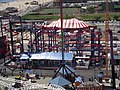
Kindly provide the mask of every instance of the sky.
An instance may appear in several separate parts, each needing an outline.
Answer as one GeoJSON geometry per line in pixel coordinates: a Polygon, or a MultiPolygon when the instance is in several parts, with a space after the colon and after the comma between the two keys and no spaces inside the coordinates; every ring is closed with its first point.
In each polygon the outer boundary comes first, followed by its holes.
{"type": "Polygon", "coordinates": [[[11,2],[16,0],[0,0],[0,2],[11,2]]]}

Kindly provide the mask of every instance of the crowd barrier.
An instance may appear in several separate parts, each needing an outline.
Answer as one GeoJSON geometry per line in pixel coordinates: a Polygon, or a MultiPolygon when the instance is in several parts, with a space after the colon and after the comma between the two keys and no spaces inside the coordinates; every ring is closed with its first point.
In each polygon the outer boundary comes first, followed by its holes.
{"type": "Polygon", "coordinates": [[[81,87],[77,87],[77,90],[104,90],[102,85],[98,86],[87,86],[81,87]]]}
{"type": "Polygon", "coordinates": [[[39,89],[43,90],[41,89],[45,90],[43,89],[57,90],[66,90],[62,87],[57,85],[51,84],[42,84],[32,83],[29,81],[16,80],[12,78],[7,78],[0,76],[0,90],[34,90],[39,89]],[[13,81],[15,84],[15,82],[20,83],[24,86],[20,88],[16,88],[12,87],[12,85],[13,81]],[[9,83],[7,83],[8,81],[9,83]],[[10,82],[11,82],[11,83],[10,83],[10,82]]]}

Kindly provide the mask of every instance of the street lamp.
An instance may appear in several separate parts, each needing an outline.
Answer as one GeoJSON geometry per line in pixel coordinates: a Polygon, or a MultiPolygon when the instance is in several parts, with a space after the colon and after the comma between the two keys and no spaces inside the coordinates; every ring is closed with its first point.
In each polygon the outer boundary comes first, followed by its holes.
{"type": "Polygon", "coordinates": [[[0,17],[0,25],[2,37],[3,37],[3,33],[2,24],[2,17],[0,17]]]}
{"type": "Polygon", "coordinates": [[[23,39],[23,31],[22,20],[21,16],[19,16],[20,22],[21,35],[22,46],[22,50],[20,51],[24,52],[23,39]]]}
{"type": "Polygon", "coordinates": [[[30,61],[31,55],[28,51],[27,53],[28,57],[28,68],[30,68],[30,61]]]}
{"type": "Polygon", "coordinates": [[[62,53],[62,62],[61,63],[65,62],[64,61],[64,42],[63,44],[64,40],[64,36],[63,25],[63,12],[62,8],[63,10],[62,4],[62,0],[60,0],[60,14],[61,26],[61,41],[62,53]]]}
{"type": "Polygon", "coordinates": [[[111,86],[115,89],[116,88],[115,75],[115,67],[114,66],[116,62],[114,58],[113,47],[113,37],[112,30],[109,30],[110,38],[111,51],[111,59],[112,71],[112,79],[113,85],[111,86]]]}
{"type": "Polygon", "coordinates": [[[13,46],[14,48],[13,41],[13,35],[12,31],[13,33],[12,26],[12,18],[13,17],[9,16],[9,25],[10,31],[11,43],[12,55],[14,54],[14,49],[13,46]]]}

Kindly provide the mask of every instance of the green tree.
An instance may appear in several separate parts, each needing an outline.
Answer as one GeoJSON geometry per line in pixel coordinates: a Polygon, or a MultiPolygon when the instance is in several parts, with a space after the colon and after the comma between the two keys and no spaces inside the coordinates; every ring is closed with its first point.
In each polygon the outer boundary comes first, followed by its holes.
{"type": "Polygon", "coordinates": [[[119,15],[114,15],[113,18],[114,20],[118,20],[119,19],[119,15]]]}
{"type": "Polygon", "coordinates": [[[95,12],[95,8],[92,6],[91,6],[87,8],[87,12],[90,13],[94,13],[95,12]]]}
{"type": "Polygon", "coordinates": [[[98,15],[94,17],[96,21],[99,21],[101,18],[102,17],[98,15]]]}

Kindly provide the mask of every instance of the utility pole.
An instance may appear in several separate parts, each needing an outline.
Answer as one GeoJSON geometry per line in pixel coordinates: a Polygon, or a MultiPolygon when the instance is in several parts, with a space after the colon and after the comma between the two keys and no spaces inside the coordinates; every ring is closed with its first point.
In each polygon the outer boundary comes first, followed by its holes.
{"type": "Polygon", "coordinates": [[[112,86],[114,90],[116,88],[115,75],[115,67],[114,66],[116,62],[114,58],[113,47],[113,35],[112,30],[109,30],[110,37],[110,41],[111,51],[110,49],[111,53],[111,62],[112,74],[112,86]]]}
{"type": "Polygon", "coordinates": [[[62,8],[63,10],[62,5],[62,0],[60,0],[60,14],[61,26],[61,41],[62,53],[62,64],[64,61],[64,37],[63,24],[63,12],[62,8]]]}
{"type": "Polygon", "coordinates": [[[5,36],[3,34],[2,23],[2,18],[0,18],[0,25],[2,37],[5,36]]]}
{"type": "Polygon", "coordinates": [[[10,31],[11,43],[12,55],[14,55],[14,46],[13,43],[14,45],[13,40],[14,42],[13,38],[13,34],[12,23],[12,17],[10,15],[9,20],[9,27],[10,31]]]}
{"type": "Polygon", "coordinates": [[[105,46],[106,56],[106,77],[108,77],[108,40],[109,26],[109,5],[108,0],[106,0],[106,8],[105,21],[105,44],[106,48],[105,46]]]}
{"type": "Polygon", "coordinates": [[[21,42],[22,40],[21,44],[22,48],[21,52],[24,52],[24,48],[23,41],[23,27],[22,23],[22,19],[19,15],[20,22],[21,34],[21,42]]]}

